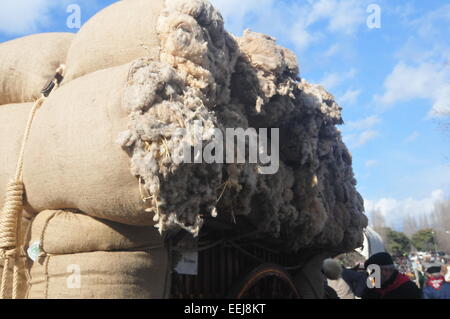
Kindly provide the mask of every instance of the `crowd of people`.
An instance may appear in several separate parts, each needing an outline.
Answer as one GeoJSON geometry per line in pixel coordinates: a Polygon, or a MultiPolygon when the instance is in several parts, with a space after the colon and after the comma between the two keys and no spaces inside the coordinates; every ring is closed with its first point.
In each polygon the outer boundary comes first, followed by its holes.
{"type": "Polygon", "coordinates": [[[411,274],[411,269],[407,269],[408,272],[403,271],[405,264],[393,259],[391,255],[385,252],[381,252],[373,255],[363,263],[359,263],[353,268],[344,268],[338,259],[328,259],[324,261],[322,271],[325,277],[325,298],[330,299],[450,299],[450,282],[446,281],[445,276],[447,271],[446,267],[439,265],[433,265],[423,270],[423,278],[416,278],[420,272],[418,268],[407,266],[414,269],[415,275],[411,274]]]}

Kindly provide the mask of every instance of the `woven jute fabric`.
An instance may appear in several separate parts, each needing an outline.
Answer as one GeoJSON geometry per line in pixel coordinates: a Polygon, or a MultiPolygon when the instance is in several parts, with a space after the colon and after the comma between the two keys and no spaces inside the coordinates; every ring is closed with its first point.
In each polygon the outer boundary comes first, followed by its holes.
{"type": "Polygon", "coordinates": [[[81,76],[99,70],[124,64],[142,57],[159,58],[160,45],[156,27],[159,15],[164,6],[164,0],[135,0],[131,1],[119,1],[104,9],[86,22],[77,34],[68,52],[67,61],[67,72],[63,83],[67,83],[81,76]]]}
{"type": "Polygon", "coordinates": [[[5,42],[0,44],[0,105],[14,103],[33,102],[39,98],[41,91],[48,81],[52,79],[57,68],[65,62],[68,50],[75,34],[69,33],[41,33],[5,42]]]}

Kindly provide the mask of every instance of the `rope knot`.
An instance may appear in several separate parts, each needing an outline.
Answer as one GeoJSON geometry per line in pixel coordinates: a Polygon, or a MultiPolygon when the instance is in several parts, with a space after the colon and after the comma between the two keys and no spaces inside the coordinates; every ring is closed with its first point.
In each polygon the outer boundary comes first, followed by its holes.
{"type": "Polygon", "coordinates": [[[0,215],[0,249],[4,250],[8,250],[16,247],[16,235],[18,219],[18,215],[21,213],[23,206],[23,202],[24,186],[22,182],[14,181],[8,184],[7,189],[4,207],[0,215]]]}
{"type": "Polygon", "coordinates": [[[15,257],[16,255],[17,250],[14,248],[6,250],[7,249],[1,249],[0,252],[0,259],[4,260],[10,258],[15,257]]]}
{"type": "Polygon", "coordinates": [[[6,196],[16,197],[23,196],[24,190],[24,184],[20,181],[12,181],[7,185],[6,196]]]}

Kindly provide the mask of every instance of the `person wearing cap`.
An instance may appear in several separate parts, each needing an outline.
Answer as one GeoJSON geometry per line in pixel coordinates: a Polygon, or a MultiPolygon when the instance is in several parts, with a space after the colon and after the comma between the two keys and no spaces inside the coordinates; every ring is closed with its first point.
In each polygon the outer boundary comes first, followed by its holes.
{"type": "Polygon", "coordinates": [[[362,295],[362,299],[421,299],[422,293],[415,283],[412,282],[408,277],[397,270],[390,254],[384,252],[378,253],[372,256],[364,264],[366,270],[371,265],[378,265],[381,272],[380,274],[381,288],[371,288],[367,287],[362,295]]]}
{"type": "Polygon", "coordinates": [[[442,273],[442,270],[440,266],[434,266],[427,269],[428,279],[423,290],[423,299],[450,299],[450,283],[447,283],[442,273]]]}

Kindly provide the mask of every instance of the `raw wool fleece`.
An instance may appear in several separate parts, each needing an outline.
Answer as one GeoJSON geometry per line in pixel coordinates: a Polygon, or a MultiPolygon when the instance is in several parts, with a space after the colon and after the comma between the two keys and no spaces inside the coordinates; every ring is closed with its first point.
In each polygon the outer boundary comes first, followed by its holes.
{"type": "MultiPolygon", "coordinates": [[[[202,214],[224,214],[247,215],[259,229],[283,240],[294,250],[313,247],[324,247],[344,251],[353,249],[362,243],[362,230],[367,224],[367,219],[363,213],[363,201],[355,188],[356,183],[351,166],[351,157],[335,125],[342,124],[341,110],[332,96],[320,86],[312,85],[298,78],[298,66],[294,53],[275,44],[275,40],[267,36],[247,31],[242,38],[234,39],[224,30],[221,15],[206,1],[181,1],[169,1],[158,22],[161,47],[160,65],[155,62],[153,68],[166,71],[165,62],[171,66],[168,72],[155,77],[155,84],[148,87],[137,85],[143,78],[137,71],[131,78],[126,100],[136,102],[136,96],[143,97],[137,109],[132,110],[130,129],[121,135],[119,142],[132,153],[132,173],[143,178],[158,228],[163,231],[180,226],[197,235],[202,225],[202,214]],[[281,128],[280,152],[281,160],[279,173],[272,175],[259,175],[255,165],[231,165],[213,164],[175,165],[168,154],[177,154],[182,140],[170,137],[176,128],[185,127],[189,131],[195,131],[194,119],[207,128],[281,128]],[[216,204],[224,188],[221,200],[216,204]]],[[[205,144],[213,137],[204,134],[200,139],[187,141],[192,146],[200,140],[205,144]]]]}
{"type": "MultiPolygon", "coordinates": [[[[256,176],[257,184],[252,190],[253,196],[250,207],[242,211],[253,211],[250,216],[261,229],[281,238],[295,250],[311,247],[323,247],[344,251],[353,249],[362,243],[362,229],[367,226],[367,219],[364,214],[363,199],[355,190],[356,182],[353,175],[351,157],[335,125],[342,124],[341,109],[334,100],[333,96],[327,92],[320,86],[310,84],[297,78],[298,66],[293,53],[276,45],[275,40],[267,36],[247,31],[238,41],[241,52],[241,56],[236,66],[232,81],[232,102],[240,107],[240,113],[245,114],[250,127],[261,128],[280,128],[280,171],[274,176],[256,176]]],[[[254,185],[255,177],[247,174],[241,185],[254,185]]],[[[232,206],[235,198],[228,203],[232,206]]]]}
{"type": "Polygon", "coordinates": [[[72,33],[42,33],[21,38],[5,42],[0,44],[0,105],[5,104],[14,103],[33,102],[40,97],[41,91],[49,80],[53,78],[57,69],[60,65],[65,63],[67,52],[74,36],[72,33]]]}
{"type": "Polygon", "coordinates": [[[220,14],[207,1],[169,1],[158,22],[158,29],[161,45],[161,62],[150,62],[142,60],[134,65],[131,71],[125,96],[125,106],[131,113],[130,129],[122,133],[118,141],[127,150],[132,153],[132,174],[142,178],[149,195],[149,210],[154,213],[158,229],[163,232],[175,227],[182,227],[197,236],[202,225],[202,219],[200,213],[216,215],[217,191],[222,181],[223,164],[173,164],[172,155],[181,153],[184,143],[193,146],[200,144],[206,145],[214,140],[210,130],[219,127],[213,111],[216,105],[229,103],[230,97],[230,83],[233,67],[237,59],[237,47],[230,35],[225,32],[220,14]],[[186,129],[189,135],[177,137],[176,133],[178,129],[186,129]]]}

